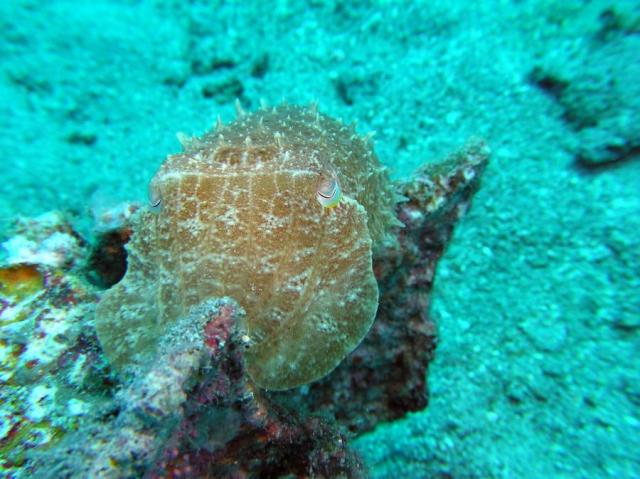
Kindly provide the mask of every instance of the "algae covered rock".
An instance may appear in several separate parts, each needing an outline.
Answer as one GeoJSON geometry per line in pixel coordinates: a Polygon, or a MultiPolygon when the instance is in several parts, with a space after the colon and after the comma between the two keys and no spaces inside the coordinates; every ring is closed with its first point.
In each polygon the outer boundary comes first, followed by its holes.
{"type": "Polygon", "coordinates": [[[124,280],[105,293],[97,309],[97,331],[108,358],[118,368],[143,363],[154,356],[162,333],[191,307],[211,297],[231,296],[246,310],[246,317],[240,326],[246,335],[246,366],[255,383],[269,389],[288,389],[316,380],[334,369],[360,342],[374,321],[378,303],[378,289],[372,268],[372,246],[383,239],[389,227],[397,223],[394,214],[395,194],[370,145],[350,128],[317,112],[314,108],[283,106],[246,115],[242,111],[235,122],[199,138],[184,140],[185,152],[168,157],[151,183],[151,197],[158,210],[142,212],[134,218],[132,238],[128,246],[128,269],[124,280]]]}

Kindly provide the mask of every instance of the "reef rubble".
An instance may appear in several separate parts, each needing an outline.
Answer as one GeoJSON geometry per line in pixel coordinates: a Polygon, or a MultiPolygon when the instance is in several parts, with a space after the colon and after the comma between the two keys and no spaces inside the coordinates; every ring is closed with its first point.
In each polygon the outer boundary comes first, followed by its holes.
{"type": "Polygon", "coordinates": [[[5,251],[0,269],[0,457],[0,475],[17,479],[24,477],[56,478],[299,477],[366,477],[365,466],[348,444],[351,437],[428,405],[427,369],[436,349],[437,329],[429,317],[430,295],[438,261],[451,237],[455,225],[468,209],[490,155],[482,141],[474,141],[442,162],[427,164],[398,186],[396,192],[407,199],[396,206],[396,217],[405,225],[392,240],[385,241],[374,250],[373,269],[381,292],[375,324],[360,345],[329,375],[309,385],[286,391],[266,391],[254,385],[247,374],[244,359],[247,338],[235,325],[245,312],[232,298],[211,298],[197,306],[165,332],[160,341],[162,354],[128,375],[126,383],[110,367],[97,340],[94,322],[95,306],[102,292],[96,284],[113,283],[115,274],[108,267],[112,251],[115,271],[121,270],[122,252],[116,240],[128,241],[129,234],[100,230],[98,243],[92,246],[80,238],[61,214],[21,221],[13,236],[2,244],[5,251]],[[18,254],[15,246],[28,241],[29,248],[18,254]],[[95,267],[96,250],[100,251],[100,268],[95,267]],[[56,261],[49,261],[54,250],[56,261]]]}

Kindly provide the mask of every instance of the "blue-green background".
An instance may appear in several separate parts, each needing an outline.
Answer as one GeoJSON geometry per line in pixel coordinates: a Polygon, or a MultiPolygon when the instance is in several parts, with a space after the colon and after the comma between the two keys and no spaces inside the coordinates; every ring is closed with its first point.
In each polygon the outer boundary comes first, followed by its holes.
{"type": "Polygon", "coordinates": [[[233,102],[237,96],[246,109],[257,109],[261,98],[271,104],[319,102],[321,112],[349,121],[357,120],[360,133],[376,130],[376,152],[397,178],[407,177],[416,166],[447,154],[473,135],[485,137],[494,154],[470,214],[462,221],[438,271],[432,313],[440,333],[436,359],[429,371],[431,402],[427,410],[381,427],[354,442],[375,477],[427,478],[640,478],[640,161],[634,157],[640,143],[640,9],[638,2],[605,0],[509,1],[505,0],[400,2],[278,1],[125,1],[3,0],[0,9],[0,235],[17,215],[33,215],[56,208],[68,212],[82,231],[91,235],[91,202],[146,198],[147,183],[166,155],[179,149],[175,133],[200,134],[212,126],[218,114],[227,122],[234,117],[233,102]],[[597,161],[625,158],[598,168],[579,167],[578,155],[597,161]]]}

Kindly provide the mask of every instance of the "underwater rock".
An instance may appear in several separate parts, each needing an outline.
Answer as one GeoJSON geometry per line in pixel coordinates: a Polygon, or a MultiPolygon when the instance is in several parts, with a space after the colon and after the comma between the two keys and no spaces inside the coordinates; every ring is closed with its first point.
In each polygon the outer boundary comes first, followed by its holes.
{"type": "Polygon", "coordinates": [[[82,238],[71,226],[62,213],[55,211],[46,213],[35,218],[18,218],[12,228],[13,236],[0,245],[0,264],[11,265],[28,264],[54,268],[71,268],[77,265],[82,258],[84,253],[83,247],[85,242],[82,238]]]}
{"type": "Polygon", "coordinates": [[[377,309],[378,290],[372,267],[372,246],[381,242],[392,226],[398,224],[393,209],[397,198],[368,141],[359,137],[354,130],[317,112],[314,108],[282,106],[245,115],[242,111],[236,121],[202,137],[184,140],[185,152],[168,157],[151,183],[152,201],[160,211],[140,213],[133,221],[133,237],[128,246],[129,264],[125,278],[105,294],[97,309],[97,328],[101,343],[112,364],[119,368],[144,363],[155,354],[158,339],[169,325],[186,314],[189,308],[210,297],[235,297],[247,313],[242,326],[251,343],[246,353],[248,373],[258,385],[275,391],[295,387],[318,379],[330,372],[358,345],[371,326],[377,309]]]}
{"type": "Polygon", "coordinates": [[[65,435],[77,429],[82,418],[109,400],[105,391],[112,385],[106,359],[100,349],[91,321],[98,293],[78,274],[87,246],[61,214],[53,212],[34,218],[20,218],[14,229],[14,235],[3,243],[6,255],[0,268],[0,477],[33,477],[29,471],[28,451],[54,447],[65,435]]]}
{"type": "MultiPolygon", "coordinates": [[[[183,421],[183,405],[187,399],[188,382],[196,380],[200,370],[207,361],[213,369],[227,353],[224,346],[212,345],[210,332],[212,327],[228,341],[226,345],[229,350],[233,344],[230,340],[242,311],[233,300],[224,298],[208,301],[191,309],[188,315],[175,322],[161,339],[163,349],[146,373],[137,377],[131,384],[117,393],[109,410],[116,417],[108,422],[98,417],[85,422],[78,432],[68,434],[53,450],[35,452],[33,456],[35,469],[43,479],[55,479],[65,477],[118,478],[138,476],[154,467],[173,432],[183,421]]],[[[238,381],[238,387],[242,387],[242,381],[238,381]]],[[[210,374],[217,377],[210,369],[210,374]]]]}
{"type": "Polygon", "coordinates": [[[637,52],[640,48],[640,39],[637,35],[628,35],[610,30],[605,36],[583,43],[581,48],[574,52],[570,61],[564,56],[549,55],[545,65],[533,71],[532,80],[555,97],[565,112],[564,117],[576,131],[578,139],[575,147],[577,164],[587,168],[598,168],[638,156],[640,149],[640,82],[636,81],[640,74],[640,65],[637,52]]]}

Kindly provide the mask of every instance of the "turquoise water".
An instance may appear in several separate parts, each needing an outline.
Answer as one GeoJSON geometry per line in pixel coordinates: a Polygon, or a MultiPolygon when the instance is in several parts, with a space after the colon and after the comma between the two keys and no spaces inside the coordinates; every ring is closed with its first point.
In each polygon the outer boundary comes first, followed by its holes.
{"type": "Polygon", "coordinates": [[[396,178],[406,178],[417,165],[445,156],[472,136],[484,137],[494,153],[469,215],[461,222],[438,270],[432,313],[440,333],[436,359],[429,369],[430,403],[426,410],[380,427],[354,441],[373,477],[511,478],[640,477],[640,161],[640,3],[628,1],[548,1],[310,2],[46,1],[1,1],[0,6],[0,180],[0,227],[4,231],[15,217],[63,209],[81,231],[90,236],[95,198],[146,200],[148,182],[167,154],[181,149],[175,133],[198,134],[210,129],[218,116],[231,121],[236,97],[247,111],[259,107],[261,98],[270,104],[319,102],[321,112],[350,121],[357,120],[360,133],[376,130],[376,152],[396,178]]]}

